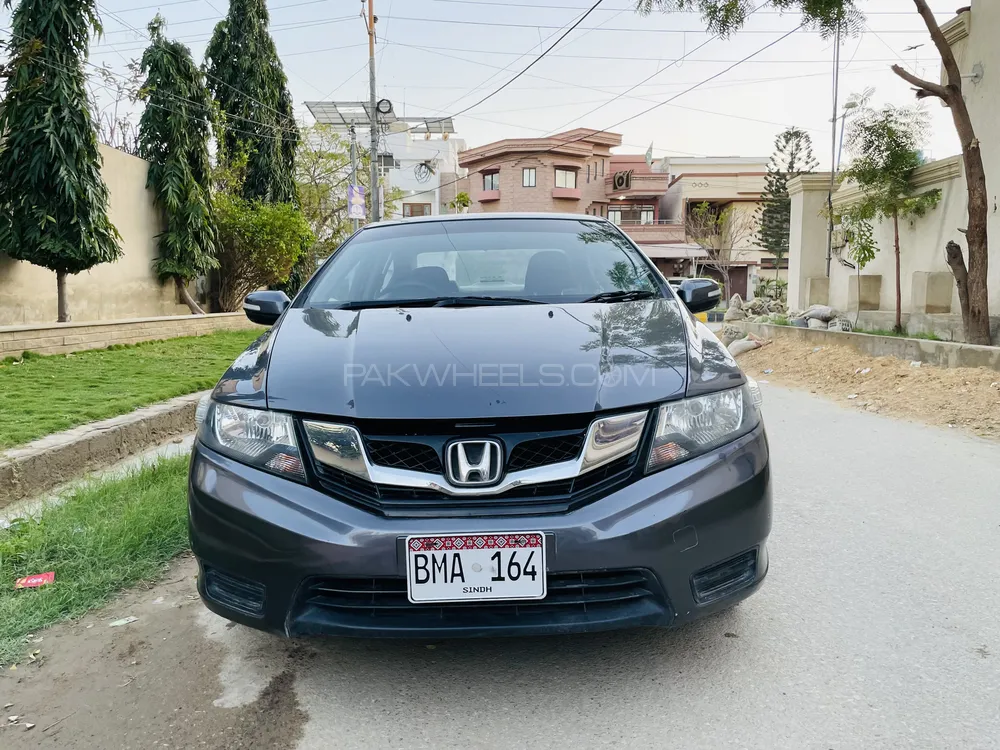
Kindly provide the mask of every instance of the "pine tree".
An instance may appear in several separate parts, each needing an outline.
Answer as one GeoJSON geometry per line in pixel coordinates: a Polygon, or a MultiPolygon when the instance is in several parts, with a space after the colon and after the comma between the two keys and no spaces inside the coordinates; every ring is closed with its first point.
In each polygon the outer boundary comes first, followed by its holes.
{"type": "Polygon", "coordinates": [[[206,51],[206,62],[208,85],[225,119],[222,141],[222,153],[232,158],[245,152],[247,161],[242,193],[244,198],[275,202],[296,202],[294,159],[299,136],[293,113],[292,99],[287,89],[287,81],[273,40],[268,31],[269,17],[265,0],[230,0],[229,13],[216,26],[206,51]]]}
{"type": "Polygon", "coordinates": [[[83,63],[88,54],[90,34],[102,31],[95,0],[22,0],[13,14],[11,38],[6,46],[8,55],[15,62],[5,85],[4,107],[0,113],[0,198],[0,249],[13,258],[51,269],[57,274],[58,322],[69,321],[65,278],[99,264],[120,258],[119,235],[108,216],[109,193],[101,175],[102,162],[98,147],[95,122],[86,91],[83,63]]]}
{"type": "Polygon", "coordinates": [[[787,187],[790,178],[815,169],[817,162],[813,155],[810,135],[799,128],[791,127],[779,134],[775,140],[775,150],[768,165],[761,205],[758,210],[758,231],[755,243],[775,258],[775,278],[777,282],[780,262],[788,254],[790,229],[790,200],[787,187]]]}
{"type": "Polygon", "coordinates": [[[159,256],[155,263],[155,270],[162,280],[174,280],[182,297],[193,313],[204,313],[185,288],[192,279],[219,266],[216,259],[217,229],[210,195],[211,173],[208,145],[211,134],[213,104],[201,71],[195,63],[188,48],[179,42],[167,40],[163,33],[164,21],[158,14],[148,26],[151,43],[142,56],[141,69],[145,79],[138,95],[147,103],[139,124],[139,155],[150,163],[146,186],[154,192],[157,204],[163,212],[166,228],[158,237],[159,256]]]}

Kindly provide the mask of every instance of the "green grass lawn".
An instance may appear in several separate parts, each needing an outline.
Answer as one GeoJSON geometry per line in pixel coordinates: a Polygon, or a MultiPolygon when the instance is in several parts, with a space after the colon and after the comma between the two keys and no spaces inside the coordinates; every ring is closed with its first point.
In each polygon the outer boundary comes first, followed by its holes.
{"type": "Polygon", "coordinates": [[[203,336],[178,338],[110,349],[81,352],[70,355],[41,356],[26,354],[23,361],[3,360],[0,366],[0,450],[78,425],[127,413],[139,407],[212,387],[232,362],[262,332],[258,330],[219,332],[203,336]]]}
{"type": "Polygon", "coordinates": [[[0,664],[8,665],[22,659],[27,651],[38,647],[26,645],[25,636],[61,620],[76,617],[101,604],[120,591],[139,582],[156,579],[162,572],[164,563],[187,548],[186,497],[187,456],[165,460],[120,479],[97,481],[82,488],[65,504],[44,509],[37,523],[31,520],[17,521],[8,530],[0,529],[0,664]],[[14,590],[15,579],[54,570],[55,583],[35,589],[14,590]]]}

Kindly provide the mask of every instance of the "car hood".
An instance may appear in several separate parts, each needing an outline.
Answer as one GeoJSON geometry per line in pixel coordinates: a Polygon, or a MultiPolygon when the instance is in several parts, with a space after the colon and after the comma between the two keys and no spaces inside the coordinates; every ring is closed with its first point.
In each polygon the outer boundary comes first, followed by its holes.
{"type": "MultiPolygon", "coordinates": [[[[221,381],[215,397],[257,407],[264,398],[268,408],[321,416],[367,419],[464,419],[590,413],[682,397],[688,385],[689,339],[702,346],[689,314],[671,299],[608,304],[524,305],[447,308],[385,308],[356,311],[312,308],[290,308],[278,324],[247,351],[221,381]]],[[[697,352],[690,359],[700,365],[705,360],[697,352]]]]}

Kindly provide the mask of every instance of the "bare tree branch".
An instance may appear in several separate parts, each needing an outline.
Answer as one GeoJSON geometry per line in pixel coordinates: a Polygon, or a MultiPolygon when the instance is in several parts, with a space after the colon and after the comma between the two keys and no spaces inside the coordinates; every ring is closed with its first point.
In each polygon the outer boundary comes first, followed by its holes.
{"type": "Polygon", "coordinates": [[[928,96],[935,96],[947,102],[949,99],[949,93],[947,87],[928,81],[924,80],[910,73],[899,65],[892,65],[892,71],[899,77],[918,88],[917,95],[918,98],[924,98],[928,96]]]}
{"type": "Polygon", "coordinates": [[[923,19],[938,52],[942,58],[942,63],[948,76],[949,84],[957,87],[961,92],[961,74],[952,49],[940,27],[932,11],[925,0],[913,0],[918,12],[923,19]]]}

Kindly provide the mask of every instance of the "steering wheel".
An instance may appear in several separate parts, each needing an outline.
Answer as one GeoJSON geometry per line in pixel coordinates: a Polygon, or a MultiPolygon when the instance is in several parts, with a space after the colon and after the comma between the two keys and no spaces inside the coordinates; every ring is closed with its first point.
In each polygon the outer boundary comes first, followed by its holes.
{"type": "Polygon", "coordinates": [[[427,296],[434,297],[441,296],[438,289],[434,286],[426,282],[416,279],[404,279],[397,284],[393,285],[387,289],[380,295],[380,299],[385,300],[390,300],[395,298],[406,299],[423,297],[427,296]],[[416,290],[412,293],[401,293],[405,290],[416,290]]]}

